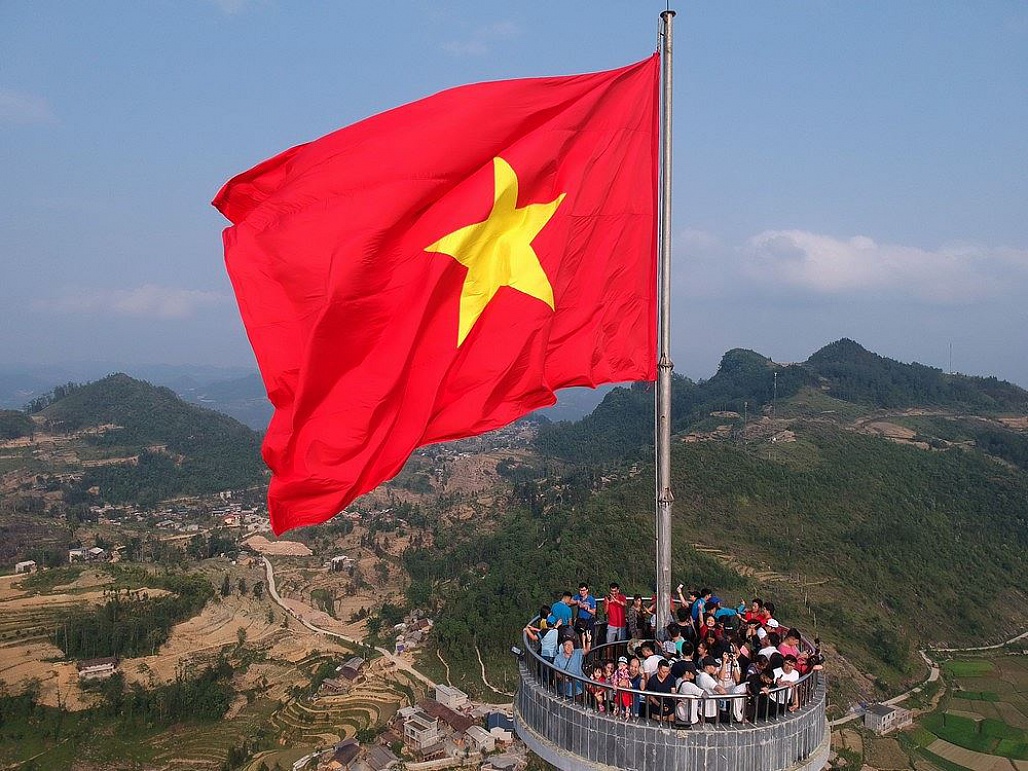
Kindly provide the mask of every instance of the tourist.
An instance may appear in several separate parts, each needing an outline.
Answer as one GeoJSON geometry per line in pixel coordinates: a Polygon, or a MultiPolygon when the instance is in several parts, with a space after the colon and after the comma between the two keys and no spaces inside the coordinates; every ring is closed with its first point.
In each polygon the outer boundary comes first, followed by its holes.
{"type": "Polygon", "coordinates": [[[566,591],[562,593],[560,601],[554,604],[551,609],[552,624],[559,620],[567,627],[571,627],[572,623],[572,595],[570,591],[566,591]]]}
{"type": "Polygon", "coordinates": [[[648,703],[648,717],[664,720],[674,713],[674,700],[651,694],[674,694],[675,683],[670,674],[671,664],[666,658],[661,658],[658,662],[656,672],[647,680],[646,689],[649,693],[647,697],[648,703]]]}
{"type": "Polygon", "coordinates": [[[610,590],[605,600],[605,610],[607,621],[606,642],[610,644],[625,639],[626,625],[627,598],[620,590],[619,585],[613,581],[610,585],[610,590]]]}
{"type": "Polygon", "coordinates": [[[663,654],[656,652],[656,648],[652,642],[646,641],[639,648],[640,657],[642,661],[641,667],[644,678],[648,680],[651,676],[655,674],[660,660],[664,658],[663,654]]]}
{"type": "Polygon", "coordinates": [[[578,609],[575,625],[576,630],[591,641],[597,606],[595,597],[591,595],[587,584],[582,583],[579,588],[579,593],[570,603],[578,609]]]}
{"type": "Polygon", "coordinates": [[[796,668],[797,658],[791,655],[785,657],[780,667],[773,670],[774,687],[783,689],[772,694],[779,707],[779,711],[784,711],[787,707],[790,712],[799,708],[797,688],[790,687],[799,680],[800,675],[796,668]]]}
{"type": "Polygon", "coordinates": [[[718,702],[715,696],[724,694],[723,690],[717,681],[716,674],[719,668],[719,663],[713,658],[708,656],[701,661],[701,668],[696,677],[696,684],[703,690],[706,697],[703,706],[703,716],[706,722],[713,722],[718,717],[718,702]]]}
{"type": "MultiPolygon", "coordinates": [[[[640,659],[636,656],[630,656],[628,666],[630,681],[630,687],[634,690],[640,691],[644,689],[645,681],[642,671],[640,659]]],[[[642,716],[642,699],[641,695],[633,692],[631,709],[633,715],[642,716]]]]}
{"type": "Polygon", "coordinates": [[[790,628],[784,634],[784,638],[778,647],[778,651],[784,656],[792,656],[797,659],[801,651],[799,647],[801,635],[798,629],[790,628]]]}
{"type": "Polygon", "coordinates": [[[606,712],[607,698],[607,689],[600,684],[608,682],[602,665],[598,664],[593,667],[590,677],[596,683],[590,683],[586,685],[586,689],[590,696],[594,707],[600,712],[606,712]]]}
{"type": "Polygon", "coordinates": [[[588,653],[589,647],[589,641],[585,640],[582,648],[576,648],[573,639],[564,641],[554,660],[554,667],[558,674],[565,673],[569,676],[564,677],[563,695],[570,697],[579,697],[583,692],[583,682],[579,678],[584,677],[582,667],[584,655],[588,653]]]}
{"type": "MultiPolygon", "coordinates": [[[[718,684],[726,695],[746,694],[746,685],[742,681],[742,671],[738,658],[737,649],[732,645],[721,658],[721,665],[716,677],[718,684]]],[[[720,706],[723,713],[730,714],[734,722],[742,722],[744,714],[744,699],[740,698],[722,700],[720,706]]]]}
{"type": "Polygon", "coordinates": [[[614,705],[613,714],[618,717],[628,718],[633,713],[633,694],[623,689],[632,689],[632,677],[630,673],[628,657],[622,656],[617,660],[617,667],[609,681],[614,687],[614,705]]]}
{"type": "Polygon", "coordinates": [[[688,728],[699,722],[699,716],[700,706],[705,695],[704,690],[695,684],[696,672],[696,665],[691,661],[685,661],[681,670],[682,674],[677,681],[676,692],[681,695],[689,697],[677,700],[675,714],[675,727],[688,728]]]}

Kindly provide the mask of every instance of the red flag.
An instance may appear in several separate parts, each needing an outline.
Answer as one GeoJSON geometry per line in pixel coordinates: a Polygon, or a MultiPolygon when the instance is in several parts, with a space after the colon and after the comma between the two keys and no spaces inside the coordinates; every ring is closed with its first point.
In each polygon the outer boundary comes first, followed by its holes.
{"type": "Polygon", "coordinates": [[[228,181],[213,203],[234,224],[224,231],[226,264],[274,411],[262,451],[273,475],[268,497],[274,532],[325,521],[358,496],[395,475],[417,446],[486,432],[554,402],[556,388],[655,378],[656,205],[658,156],[658,57],[623,68],[587,75],[503,81],[458,87],[372,117],[275,157],[228,181]]]}

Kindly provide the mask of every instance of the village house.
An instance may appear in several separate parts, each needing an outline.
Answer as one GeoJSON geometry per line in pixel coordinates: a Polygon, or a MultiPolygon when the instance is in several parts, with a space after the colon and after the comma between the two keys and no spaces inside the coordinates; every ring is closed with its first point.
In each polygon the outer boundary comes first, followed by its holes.
{"type": "Polygon", "coordinates": [[[353,573],[355,565],[355,561],[353,558],[346,555],[338,555],[331,558],[329,564],[331,572],[345,572],[349,574],[353,573]]]}
{"type": "Polygon", "coordinates": [[[102,658],[79,661],[77,664],[78,675],[79,679],[85,681],[108,678],[116,672],[118,664],[118,659],[114,657],[106,657],[102,658]]]}
{"type": "Polygon", "coordinates": [[[362,657],[354,656],[337,668],[337,673],[351,683],[357,680],[362,674],[367,662],[362,657]]]}
{"type": "Polygon", "coordinates": [[[360,746],[355,739],[350,738],[335,745],[331,754],[328,758],[321,761],[319,768],[328,771],[341,771],[348,768],[360,753],[360,746]]]}
{"type": "Polygon", "coordinates": [[[443,751],[442,738],[439,731],[438,720],[418,710],[405,721],[403,739],[405,747],[418,757],[425,760],[441,755],[443,751]]]}
{"type": "Polygon", "coordinates": [[[398,758],[387,747],[377,744],[369,748],[364,758],[361,759],[351,765],[352,771],[384,771],[398,762],[398,758]]]}
{"type": "Polygon", "coordinates": [[[490,733],[480,726],[474,724],[465,733],[468,749],[472,752],[486,753],[494,751],[496,746],[496,740],[490,733]]]}
{"type": "Polygon", "coordinates": [[[27,560],[16,563],[15,568],[15,574],[24,573],[31,573],[37,570],[37,563],[33,560],[27,560]]]}
{"type": "Polygon", "coordinates": [[[444,706],[454,710],[459,710],[469,705],[470,703],[468,695],[459,689],[443,684],[437,684],[435,688],[436,701],[444,706]]]}
{"type": "Polygon", "coordinates": [[[882,704],[872,704],[867,709],[864,716],[864,726],[878,734],[884,734],[912,724],[912,716],[909,710],[899,707],[882,704]]]}
{"type": "Polygon", "coordinates": [[[418,703],[418,707],[427,715],[445,724],[457,736],[464,734],[476,721],[451,709],[430,698],[425,698],[418,703]]]}

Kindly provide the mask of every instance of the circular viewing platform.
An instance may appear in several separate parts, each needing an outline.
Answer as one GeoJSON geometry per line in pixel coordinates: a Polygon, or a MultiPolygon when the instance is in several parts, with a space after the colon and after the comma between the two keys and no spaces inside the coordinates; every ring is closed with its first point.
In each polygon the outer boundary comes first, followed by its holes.
{"type": "MultiPolygon", "coordinates": [[[[566,771],[617,769],[625,771],[669,771],[673,769],[703,769],[721,771],[815,771],[826,766],[830,749],[830,734],[825,717],[826,691],[821,671],[808,672],[789,687],[775,688],[756,696],[743,693],[705,697],[619,688],[559,669],[560,653],[556,664],[544,659],[525,635],[519,663],[520,682],[514,703],[515,728],[520,739],[546,762],[566,771]],[[626,701],[652,705],[653,716],[640,716],[636,707],[627,716],[614,714],[619,695],[626,701]]],[[[612,661],[628,653],[625,641],[596,646],[584,656],[583,671],[590,672],[597,662],[612,661]]],[[[602,639],[602,624],[597,624],[596,638],[602,639]]]]}

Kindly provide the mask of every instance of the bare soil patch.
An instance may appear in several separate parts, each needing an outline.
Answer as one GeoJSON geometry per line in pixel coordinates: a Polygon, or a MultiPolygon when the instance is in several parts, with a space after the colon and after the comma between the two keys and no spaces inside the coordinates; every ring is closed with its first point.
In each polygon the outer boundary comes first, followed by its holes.
{"type": "Polygon", "coordinates": [[[873,737],[867,743],[867,754],[865,759],[868,764],[882,771],[891,771],[895,769],[906,769],[910,768],[910,762],[907,754],[895,738],[873,737]]]}
{"type": "Polygon", "coordinates": [[[863,430],[868,433],[872,433],[892,439],[906,440],[907,441],[912,440],[916,434],[914,430],[897,424],[885,421],[873,421],[863,425],[863,430]]]}
{"type": "Polygon", "coordinates": [[[311,550],[302,543],[290,541],[270,541],[262,535],[256,535],[245,541],[244,545],[262,554],[270,556],[294,556],[303,557],[312,556],[311,550]]]}

